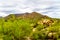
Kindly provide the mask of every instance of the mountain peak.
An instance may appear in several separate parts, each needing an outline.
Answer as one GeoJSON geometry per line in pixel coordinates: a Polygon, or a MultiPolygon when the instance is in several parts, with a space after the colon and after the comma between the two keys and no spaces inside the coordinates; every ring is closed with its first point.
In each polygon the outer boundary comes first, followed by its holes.
{"type": "Polygon", "coordinates": [[[27,13],[15,14],[11,14],[6,17],[7,18],[11,18],[11,16],[15,16],[17,18],[34,18],[32,19],[37,18],[50,18],[48,16],[44,15],[41,14],[36,12],[31,12],[33,13],[27,13]]]}

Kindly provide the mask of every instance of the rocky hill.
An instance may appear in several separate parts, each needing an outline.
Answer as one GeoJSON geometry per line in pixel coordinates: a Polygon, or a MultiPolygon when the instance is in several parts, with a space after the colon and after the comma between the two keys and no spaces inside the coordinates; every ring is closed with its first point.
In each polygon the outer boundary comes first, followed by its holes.
{"type": "Polygon", "coordinates": [[[29,18],[30,19],[36,19],[47,18],[51,18],[45,15],[42,15],[42,14],[35,12],[31,12],[33,13],[26,13],[18,14],[20,13],[16,14],[11,14],[4,18],[8,19],[13,18],[14,15],[15,19],[19,19],[20,18],[25,19],[29,18]]]}

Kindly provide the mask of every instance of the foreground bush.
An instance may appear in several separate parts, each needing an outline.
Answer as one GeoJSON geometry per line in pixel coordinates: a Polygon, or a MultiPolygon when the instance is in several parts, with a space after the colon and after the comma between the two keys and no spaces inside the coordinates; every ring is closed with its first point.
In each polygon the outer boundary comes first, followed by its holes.
{"type": "Polygon", "coordinates": [[[60,40],[60,20],[59,19],[52,19],[52,18],[49,18],[44,16],[42,17],[43,16],[38,14],[38,16],[35,15],[33,11],[34,16],[32,16],[32,17],[30,16],[26,18],[26,17],[25,18],[24,17],[20,17],[18,18],[18,17],[16,18],[15,15],[8,16],[8,18],[0,18],[0,40],[60,40]],[[31,17],[31,18],[30,17],[31,17]]]}

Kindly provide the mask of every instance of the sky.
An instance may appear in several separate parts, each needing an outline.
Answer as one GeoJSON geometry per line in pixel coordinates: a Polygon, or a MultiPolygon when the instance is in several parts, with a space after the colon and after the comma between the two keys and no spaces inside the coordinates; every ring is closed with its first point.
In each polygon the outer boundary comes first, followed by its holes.
{"type": "Polygon", "coordinates": [[[53,18],[60,18],[60,0],[0,0],[0,16],[4,17],[10,14],[12,14],[23,13],[27,12],[31,13],[32,12],[38,12],[44,15],[47,15],[53,18]]]}

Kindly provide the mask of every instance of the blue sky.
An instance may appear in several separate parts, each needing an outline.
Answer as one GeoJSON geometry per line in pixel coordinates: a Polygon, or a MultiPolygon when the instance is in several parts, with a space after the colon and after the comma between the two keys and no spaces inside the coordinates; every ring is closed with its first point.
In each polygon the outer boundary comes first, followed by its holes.
{"type": "Polygon", "coordinates": [[[58,18],[60,18],[60,0],[0,0],[0,16],[4,16],[3,17],[8,15],[12,13],[20,13],[31,12],[35,11],[45,15],[47,15],[51,17],[58,18]]]}

